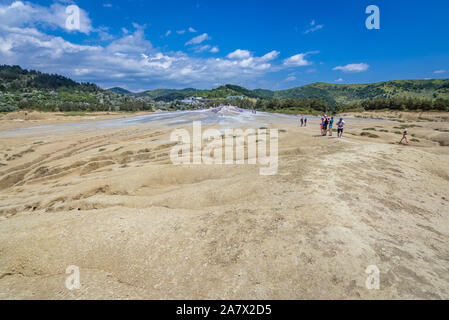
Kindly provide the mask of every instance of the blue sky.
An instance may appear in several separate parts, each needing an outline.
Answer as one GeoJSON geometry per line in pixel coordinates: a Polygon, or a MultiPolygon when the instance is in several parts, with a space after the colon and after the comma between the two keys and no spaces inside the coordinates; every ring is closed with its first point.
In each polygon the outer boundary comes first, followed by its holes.
{"type": "Polygon", "coordinates": [[[94,82],[105,88],[119,86],[135,91],[159,88],[211,88],[228,83],[242,85],[249,88],[284,89],[316,82],[343,83],[363,83],[403,79],[449,78],[449,18],[449,2],[445,0],[411,1],[400,0],[344,1],[304,1],[202,0],[162,1],[124,0],[30,1],[0,1],[0,64],[16,64],[46,72],[63,74],[76,80],[94,82]],[[380,10],[380,30],[368,30],[365,25],[367,5],[377,5],[380,10]],[[66,7],[74,4],[80,8],[80,29],[68,31],[66,7]]]}

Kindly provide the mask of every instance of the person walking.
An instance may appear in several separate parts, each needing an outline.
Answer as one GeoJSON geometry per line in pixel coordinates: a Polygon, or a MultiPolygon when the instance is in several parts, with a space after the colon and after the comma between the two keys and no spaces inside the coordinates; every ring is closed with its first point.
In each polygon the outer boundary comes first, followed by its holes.
{"type": "Polygon", "coordinates": [[[406,129],[403,133],[403,136],[400,142],[398,143],[401,144],[402,144],[405,139],[406,144],[408,145],[409,143],[407,138],[408,132],[406,129]]]}
{"type": "Polygon", "coordinates": [[[342,138],[342,137],[344,130],[345,121],[342,119],[344,118],[340,118],[339,122],[337,123],[338,131],[338,138],[342,138]]]}
{"type": "Polygon", "coordinates": [[[308,118],[304,117],[304,126],[307,127],[307,119],[308,118]]]}
{"type": "Polygon", "coordinates": [[[301,126],[302,128],[304,124],[304,119],[303,116],[300,120],[301,126]]]}

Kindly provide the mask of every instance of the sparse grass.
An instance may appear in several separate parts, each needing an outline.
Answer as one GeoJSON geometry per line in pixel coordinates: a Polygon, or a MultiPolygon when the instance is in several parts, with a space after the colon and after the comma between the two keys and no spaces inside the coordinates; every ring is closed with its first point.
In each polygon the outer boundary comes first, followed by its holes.
{"type": "Polygon", "coordinates": [[[99,152],[103,152],[107,150],[105,148],[101,148],[100,150],[99,148],[99,152]]]}
{"type": "Polygon", "coordinates": [[[112,152],[116,152],[124,148],[123,146],[117,148],[112,152]]]}
{"type": "Polygon", "coordinates": [[[376,131],[376,129],[374,128],[365,128],[361,130],[368,131],[376,131]]]}
{"type": "Polygon", "coordinates": [[[394,133],[400,135],[404,134],[403,133],[399,131],[395,131],[394,133]]]}
{"type": "Polygon", "coordinates": [[[396,129],[405,129],[418,127],[422,127],[423,126],[415,125],[401,125],[403,126],[395,127],[393,128],[396,129]]]}
{"type": "Polygon", "coordinates": [[[41,141],[39,141],[32,144],[36,145],[42,144],[45,142],[41,141]]]}
{"type": "Polygon", "coordinates": [[[383,129],[379,131],[381,132],[388,133],[389,131],[390,130],[383,129]]]}
{"type": "Polygon", "coordinates": [[[449,130],[447,129],[441,129],[437,128],[439,129],[435,129],[436,131],[443,132],[449,132],[449,130]]]}
{"type": "Polygon", "coordinates": [[[434,120],[429,118],[421,117],[420,117],[417,119],[424,121],[433,122],[434,120]]]}
{"type": "Polygon", "coordinates": [[[7,166],[7,164],[0,163],[0,167],[7,166]]]}
{"type": "Polygon", "coordinates": [[[419,143],[420,141],[421,140],[417,139],[414,138],[410,140],[413,142],[415,142],[419,143]]]}
{"type": "Polygon", "coordinates": [[[67,117],[76,116],[85,116],[88,114],[85,112],[66,112],[61,115],[67,117]]]}
{"type": "Polygon", "coordinates": [[[280,133],[287,133],[287,130],[283,129],[279,130],[280,133]]]}
{"type": "Polygon", "coordinates": [[[361,136],[365,136],[371,138],[379,138],[379,136],[375,134],[368,132],[363,132],[362,131],[361,136]]]}

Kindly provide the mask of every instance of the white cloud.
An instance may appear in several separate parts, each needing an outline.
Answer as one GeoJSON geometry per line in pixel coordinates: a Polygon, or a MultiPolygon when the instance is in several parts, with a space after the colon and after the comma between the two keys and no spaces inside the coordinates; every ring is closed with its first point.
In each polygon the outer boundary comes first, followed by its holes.
{"type": "Polygon", "coordinates": [[[194,29],[195,28],[189,27],[188,31],[192,33],[196,33],[198,31],[194,29]]]}
{"type": "Polygon", "coordinates": [[[109,44],[105,49],[110,52],[129,53],[139,53],[144,52],[152,48],[152,44],[145,39],[144,30],[142,26],[132,34],[126,35],[124,37],[114,41],[109,44]]]}
{"type": "Polygon", "coordinates": [[[364,63],[359,63],[355,64],[350,64],[343,66],[338,66],[332,69],[335,71],[338,70],[348,73],[355,73],[364,72],[368,70],[370,66],[368,64],[364,63]]]}
{"type": "Polygon", "coordinates": [[[108,3],[105,3],[104,5],[103,3],[103,7],[110,8],[112,7],[112,4],[108,3]]]}
{"type": "Polygon", "coordinates": [[[199,44],[207,40],[210,40],[210,38],[208,34],[206,33],[204,33],[198,36],[193,38],[185,44],[186,46],[190,45],[199,44]]]}
{"type": "Polygon", "coordinates": [[[76,68],[75,70],[74,68],[74,72],[75,74],[80,76],[85,75],[89,73],[89,69],[80,69],[76,68]]]}
{"type": "MultiPolygon", "coordinates": [[[[33,25],[43,24],[54,28],[57,27],[63,29],[68,32],[74,32],[71,30],[66,30],[66,23],[67,17],[66,9],[67,7],[59,3],[55,3],[49,7],[45,7],[34,4],[28,2],[24,3],[21,1],[15,1],[8,5],[0,5],[0,19],[2,27],[23,27],[26,25],[33,25]]],[[[83,33],[88,34],[93,31],[95,31],[87,14],[84,10],[80,8],[80,30],[74,30],[83,33]]]]}
{"type": "Polygon", "coordinates": [[[442,74],[447,72],[449,71],[443,70],[437,70],[433,72],[435,73],[433,74],[442,74]]]}
{"type": "Polygon", "coordinates": [[[236,60],[242,59],[246,59],[250,57],[251,57],[251,53],[247,50],[244,50],[238,49],[233,52],[227,55],[227,58],[230,59],[238,59],[236,60]]]}
{"type": "Polygon", "coordinates": [[[169,30],[165,33],[165,37],[168,37],[172,32],[173,31],[169,30]]]}
{"type": "Polygon", "coordinates": [[[192,49],[197,53],[200,53],[211,49],[211,46],[209,45],[203,45],[201,46],[197,46],[192,49]]]}
{"type": "Polygon", "coordinates": [[[305,59],[308,55],[317,53],[319,52],[315,51],[313,52],[303,53],[297,54],[288,58],[284,60],[284,66],[291,67],[297,67],[304,66],[308,66],[312,64],[313,63],[305,59]]]}
{"type": "Polygon", "coordinates": [[[317,25],[315,20],[312,20],[310,24],[310,28],[304,31],[304,35],[305,34],[311,33],[324,28],[324,25],[320,24],[317,25]]]}
{"type": "Polygon", "coordinates": [[[340,78],[336,80],[334,81],[336,82],[344,82],[344,79],[340,78]]]}
{"type": "Polygon", "coordinates": [[[184,30],[180,30],[176,31],[176,33],[182,35],[183,33],[184,35],[186,31],[184,30]]]}
{"type": "MultiPolygon", "coordinates": [[[[28,69],[36,69],[44,72],[61,74],[83,82],[94,82],[103,87],[124,86],[130,89],[158,87],[185,87],[189,86],[203,88],[215,83],[229,83],[238,81],[242,84],[253,84],[268,73],[278,71],[286,66],[271,62],[279,57],[279,52],[275,50],[257,57],[248,50],[237,50],[225,57],[212,57],[206,58],[181,52],[168,51],[153,47],[152,43],[145,36],[144,27],[133,23],[134,30],[122,28],[123,33],[105,44],[97,41],[92,37],[90,44],[79,44],[66,40],[64,34],[56,36],[46,32],[45,30],[59,28],[60,17],[44,17],[44,13],[52,13],[52,7],[42,7],[16,1],[10,5],[0,4],[0,60],[2,64],[19,65],[28,69]],[[42,14],[39,20],[33,16],[36,10],[42,14]]],[[[202,43],[210,37],[206,34],[194,41],[191,49],[201,52],[219,53],[219,47],[202,43]]],[[[106,33],[108,28],[94,28],[89,22],[90,30],[95,33],[102,31],[106,33]]]]}
{"type": "Polygon", "coordinates": [[[270,61],[275,59],[279,56],[280,52],[275,50],[272,51],[266,54],[262,57],[260,58],[264,61],[270,61]]]}
{"type": "Polygon", "coordinates": [[[290,76],[286,78],[285,81],[288,82],[295,81],[298,79],[294,76],[290,76]]]}

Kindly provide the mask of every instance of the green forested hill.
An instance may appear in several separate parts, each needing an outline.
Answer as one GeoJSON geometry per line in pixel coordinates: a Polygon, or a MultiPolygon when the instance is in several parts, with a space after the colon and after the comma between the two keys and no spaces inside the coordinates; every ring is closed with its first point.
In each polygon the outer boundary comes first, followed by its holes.
{"type": "Polygon", "coordinates": [[[119,87],[116,87],[112,88],[108,89],[108,90],[119,94],[128,95],[133,95],[133,93],[132,92],[122,88],[119,87]]]}
{"type": "Polygon", "coordinates": [[[449,99],[449,79],[436,79],[432,80],[410,80],[392,81],[369,84],[363,84],[341,85],[322,83],[317,83],[291,89],[287,90],[278,91],[274,93],[274,97],[279,99],[292,98],[320,98],[332,104],[350,103],[370,99],[413,98],[434,100],[440,98],[449,99]]]}
{"type": "Polygon", "coordinates": [[[153,101],[162,102],[173,102],[170,108],[179,108],[182,104],[175,102],[193,96],[216,100],[212,104],[230,97],[240,97],[247,98],[241,101],[235,98],[232,102],[241,106],[250,108],[254,107],[265,110],[281,110],[288,109],[292,112],[299,109],[328,110],[333,111],[337,110],[360,109],[370,110],[381,109],[420,110],[449,110],[449,79],[413,80],[390,81],[370,84],[338,84],[316,83],[290,89],[275,91],[263,89],[250,90],[240,86],[228,84],[211,90],[203,90],[188,88],[180,90],[174,89],[160,89],[134,93],[122,88],[116,87],[105,91],[94,84],[76,82],[68,78],[58,75],[25,70],[18,66],[0,66],[0,112],[11,111],[18,109],[33,109],[47,111],[115,111],[122,110],[127,111],[150,110],[153,101]]]}
{"type": "Polygon", "coordinates": [[[111,91],[103,90],[94,84],[88,83],[79,83],[65,77],[54,74],[47,74],[32,70],[31,71],[23,69],[19,66],[12,66],[0,65],[0,112],[8,112],[20,109],[32,109],[44,111],[127,111],[148,110],[152,107],[146,103],[142,102],[131,96],[111,91]]]}
{"type": "Polygon", "coordinates": [[[254,99],[289,99],[293,98],[300,99],[319,99],[325,101],[330,105],[350,104],[368,100],[400,98],[407,98],[435,100],[439,98],[449,100],[449,79],[435,79],[433,80],[412,80],[390,81],[371,84],[355,84],[345,85],[322,83],[316,83],[290,89],[286,90],[274,91],[262,89],[250,90],[239,86],[231,85],[226,85],[210,90],[185,89],[181,90],[165,89],[146,91],[135,95],[140,97],[147,96],[153,99],[167,101],[180,100],[192,96],[198,96],[219,99],[231,96],[242,96],[254,99]]]}

